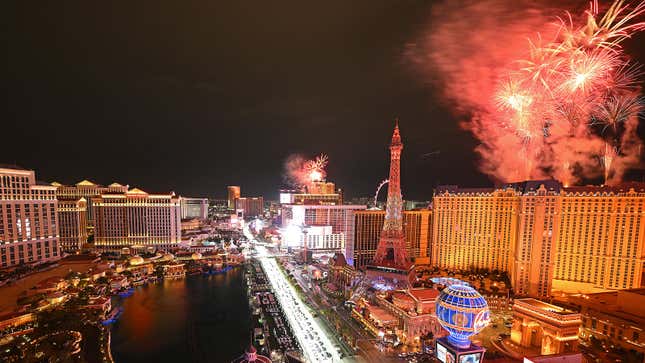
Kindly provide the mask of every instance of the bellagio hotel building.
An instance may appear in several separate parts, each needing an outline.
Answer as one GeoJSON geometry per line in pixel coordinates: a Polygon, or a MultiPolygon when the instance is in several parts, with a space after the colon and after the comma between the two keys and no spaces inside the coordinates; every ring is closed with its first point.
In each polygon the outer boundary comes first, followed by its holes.
{"type": "Polygon", "coordinates": [[[181,218],[180,198],[173,193],[161,194],[150,194],[137,188],[133,188],[123,193],[105,193],[92,199],[95,218],[94,241],[96,247],[100,249],[143,248],[169,249],[178,247],[181,237],[181,218]]]}
{"type": "Polygon", "coordinates": [[[485,268],[508,272],[516,294],[545,297],[558,293],[591,292],[642,287],[645,283],[645,183],[627,183],[616,186],[563,187],[558,181],[546,180],[509,184],[489,189],[465,189],[454,186],[438,187],[433,200],[433,240],[431,252],[431,263],[440,267],[455,269],[485,268]]]}
{"type": "Polygon", "coordinates": [[[35,172],[17,167],[0,165],[0,268],[10,267],[22,264],[32,264],[53,261],[60,258],[59,239],[57,220],[57,209],[56,188],[50,185],[45,185],[36,182],[35,172]]]}

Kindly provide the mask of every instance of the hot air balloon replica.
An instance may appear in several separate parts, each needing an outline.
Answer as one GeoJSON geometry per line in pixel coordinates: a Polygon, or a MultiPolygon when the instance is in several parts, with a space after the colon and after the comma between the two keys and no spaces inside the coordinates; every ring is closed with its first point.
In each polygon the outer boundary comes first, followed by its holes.
{"type": "Polygon", "coordinates": [[[436,356],[442,363],[481,363],[485,350],[483,347],[473,344],[470,339],[474,335],[480,332],[490,322],[490,314],[487,302],[482,295],[466,283],[455,281],[442,291],[436,301],[436,314],[440,324],[450,335],[437,339],[436,356]]]}

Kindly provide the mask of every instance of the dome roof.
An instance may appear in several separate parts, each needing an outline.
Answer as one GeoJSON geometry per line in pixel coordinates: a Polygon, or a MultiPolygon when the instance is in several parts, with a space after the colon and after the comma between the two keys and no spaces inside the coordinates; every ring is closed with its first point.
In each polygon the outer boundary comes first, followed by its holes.
{"type": "Polygon", "coordinates": [[[141,256],[135,255],[129,259],[129,264],[133,266],[139,265],[143,263],[144,261],[144,260],[141,256]]]}
{"type": "Polygon", "coordinates": [[[439,322],[450,334],[448,338],[449,342],[458,347],[466,347],[470,346],[470,336],[475,335],[485,327],[489,321],[489,311],[487,303],[483,296],[470,286],[459,284],[452,284],[444,289],[440,294],[436,302],[436,314],[439,322]]]}

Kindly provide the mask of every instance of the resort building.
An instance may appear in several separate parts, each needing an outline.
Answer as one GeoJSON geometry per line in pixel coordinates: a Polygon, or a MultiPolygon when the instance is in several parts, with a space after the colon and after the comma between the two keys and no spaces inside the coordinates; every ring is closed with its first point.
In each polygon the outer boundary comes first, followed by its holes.
{"type": "Polygon", "coordinates": [[[437,188],[433,203],[432,264],[441,268],[460,269],[484,268],[508,272],[517,295],[547,297],[555,293],[583,293],[642,287],[644,283],[645,243],[645,183],[626,183],[616,186],[563,187],[558,181],[544,180],[509,184],[487,189],[463,189],[453,186],[437,188]]]}
{"type": "Polygon", "coordinates": [[[77,199],[58,199],[58,214],[59,226],[60,244],[61,250],[67,253],[74,253],[81,250],[82,246],[87,243],[88,236],[87,221],[87,203],[84,197],[77,199]]]}
{"type": "Polygon", "coordinates": [[[88,180],[84,180],[72,185],[63,185],[57,182],[50,183],[51,185],[56,187],[56,197],[60,200],[64,199],[69,200],[77,200],[83,197],[87,203],[86,207],[87,211],[87,221],[89,229],[94,226],[94,214],[92,206],[93,199],[104,193],[124,193],[128,190],[128,186],[117,183],[113,183],[106,187],[92,182],[88,180]]]}
{"type": "Polygon", "coordinates": [[[228,203],[228,208],[230,209],[234,209],[235,207],[235,200],[241,197],[241,191],[240,186],[229,186],[227,187],[228,195],[228,199],[227,197],[228,203]]]}
{"type": "Polygon", "coordinates": [[[15,266],[21,264],[33,264],[57,260],[61,257],[57,213],[58,202],[56,198],[56,188],[48,184],[37,183],[34,171],[12,166],[0,165],[0,268],[15,266]]]}
{"type": "Polygon", "coordinates": [[[163,194],[150,194],[137,188],[133,188],[124,193],[103,194],[92,200],[96,218],[94,244],[98,249],[121,249],[126,247],[137,249],[147,248],[168,249],[177,247],[181,241],[180,204],[179,198],[173,193],[163,194]]]}
{"type": "Polygon", "coordinates": [[[264,201],[263,197],[241,197],[235,199],[234,203],[235,209],[238,213],[241,212],[244,217],[255,217],[262,216],[264,212],[264,201]]]}

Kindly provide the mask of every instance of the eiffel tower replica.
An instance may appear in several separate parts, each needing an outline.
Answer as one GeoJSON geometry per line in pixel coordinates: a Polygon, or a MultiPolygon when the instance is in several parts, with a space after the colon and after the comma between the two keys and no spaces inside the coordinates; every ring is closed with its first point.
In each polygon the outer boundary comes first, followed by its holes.
{"type": "Polygon", "coordinates": [[[403,147],[399,130],[397,118],[390,146],[390,168],[385,218],[373,262],[368,268],[368,275],[379,275],[384,278],[388,278],[410,283],[414,266],[409,257],[407,252],[404,229],[403,228],[403,203],[400,185],[400,160],[403,147]]]}

